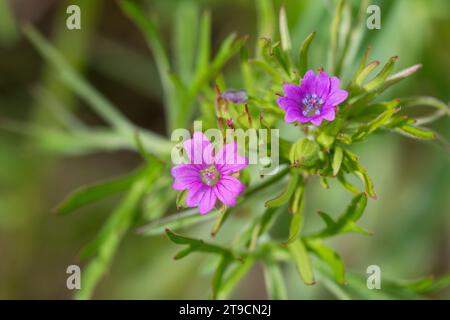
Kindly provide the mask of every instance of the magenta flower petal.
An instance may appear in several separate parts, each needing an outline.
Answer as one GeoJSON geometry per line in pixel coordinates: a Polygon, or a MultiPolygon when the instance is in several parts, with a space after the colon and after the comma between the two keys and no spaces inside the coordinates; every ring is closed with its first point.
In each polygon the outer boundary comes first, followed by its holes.
{"type": "Polygon", "coordinates": [[[277,100],[278,105],[279,105],[282,109],[287,110],[290,108],[297,108],[298,104],[296,101],[286,97],[279,97],[277,100]]]}
{"type": "Polygon", "coordinates": [[[214,187],[214,191],[218,199],[223,203],[228,206],[234,206],[236,203],[236,199],[237,195],[232,192],[225,187],[223,183],[224,182],[220,182],[214,187]]]}
{"type": "Polygon", "coordinates": [[[338,90],[329,95],[327,99],[327,103],[331,105],[337,105],[341,103],[346,100],[348,96],[348,92],[344,90],[338,90]]]}
{"type": "Polygon", "coordinates": [[[302,80],[302,84],[303,82],[305,83],[311,81],[309,80],[314,80],[315,75],[313,70],[308,70],[305,74],[302,80]]]}
{"type": "Polygon", "coordinates": [[[299,86],[298,86],[291,84],[286,84],[283,86],[283,90],[287,96],[289,96],[290,99],[297,103],[301,102],[302,98],[302,91],[299,86]]]}
{"type": "Polygon", "coordinates": [[[329,112],[323,114],[323,118],[327,120],[328,121],[333,121],[335,118],[335,111],[333,110],[332,110],[328,111],[329,112]]]}
{"type": "Polygon", "coordinates": [[[210,155],[206,152],[213,152],[210,146],[211,144],[208,138],[201,132],[194,132],[192,139],[186,140],[183,144],[184,149],[189,159],[192,164],[202,164],[206,162],[205,159],[210,159],[210,155]]]}
{"type": "Polygon", "coordinates": [[[290,123],[294,121],[299,121],[300,117],[301,119],[302,117],[300,110],[297,108],[291,108],[286,111],[285,118],[285,122],[290,123]]]}
{"type": "Polygon", "coordinates": [[[325,97],[329,95],[330,89],[330,78],[325,72],[321,72],[317,77],[315,83],[315,92],[318,96],[322,97],[325,97]]]}
{"type": "Polygon", "coordinates": [[[203,198],[204,194],[208,189],[207,187],[200,182],[200,183],[193,185],[188,191],[186,198],[186,203],[188,207],[193,207],[198,206],[199,202],[203,198]]]}
{"type": "Polygon", "coordinates": [[[317,117],[312,119],[311,118],[311,123],[316,126],[319,126],[321,124],[323,117],[317,117]]]}
{"type": "Polygon", "coordinates": [[[285,122],[290,123],[296,121],[303,123],[311,122],[314,126],[319,126],[324,119],[328,121],[333,121],[335,117],[337,106],[346,100],[348,96],[348,92],[339,88],[340,84],[339,78],[335,77],[331,77],[326,73],[322,71],[316,75],[312,70],[308,70],[305,74],[299,86],[288,84],[283,85],[285,96],[277,98],[277,103],[279,107],[286,111],[285,118],[285,122]]]}
{"type": "Polygon", "coordinates": [[[231,192],[236,195],[238,195],[243,192],[245,188],[244,184],[235,177],[233,176],[224,176],[221,180],[221,185],[231,192]]]}
{"type": "Polygon", "coordinates": [[[220,171],[220,173],[225,175],[237,172],[242,170],[248,166],[248,159],[245,157],[238,154],[237,147],[237,143],[233,142],[225,145],[219,150],[215,156],[214,160],[218,170],[220,171]]]}
{"type": "Polygon", "coordinates": [[[178,179],[186,177],[196,177],[200,176],[198,170],[194,167],[190,165],[186,164],[180,164],[182,165],[177,165],[171,169],[171,173],[174,178],[178,179]]]}
{"type": "Polygon", "coordinates": [[[334,92],[339,90],[340,85],[340,81],[341,82],[339,78],[335,77],[331,77],[330,80],[330,92],[334,92]]]}
{"type": "Polygon", "coordinates": [[[202,198],[199,203],[199,213],[201,214],[205,214],[209,212],[214,208],[217,198],[212,188],[207,188],[207,189],[204,193],[202,198]]]}

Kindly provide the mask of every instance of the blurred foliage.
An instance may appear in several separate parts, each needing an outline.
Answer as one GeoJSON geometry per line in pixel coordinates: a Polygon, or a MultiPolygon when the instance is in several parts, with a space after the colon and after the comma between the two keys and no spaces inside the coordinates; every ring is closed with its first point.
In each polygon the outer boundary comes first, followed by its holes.
{"type": "MultiPolygon", "coordinates": [[[[45,59],[42,78],[21,75],[29,82],[16,84],[4,76],[0,77],[1,128],[0,147],[0,175],[0,251],[4,257],[0,266],[0,297],[11,298],[69,297],[72,293],[65,289],[66,266],[77,262],[77,250],[91,240],[79,256],[88,258],[79,298],[91,297],[96,284],[106,275],[94,297],[117,298],[205,298],[212,277],[212,297],[261,298],[261,288],[266,287],[269,298],[309,298],[328,297],[324,287],[339,298],[418,298],[422,295],[448,299],[448,292],[428,293],[443,288],[449,276],[433,281],[428,277],[412,282],[396,280],[416,278],[424,274],[444,275],[449,269],[449,159],[445,149],[428,144],[414,144],[405,139],[378,133],[353,149],[367,170],[362,170],[350,152],[335,148],[329,170],[354,193],[356,181],[339,176],[339,170],[354,171],[364,184],[367,194],[374,196],[372,183],[376,185],[378,200],[367,203],[368,211],[364,216],[350,206],[338,219],[325,213],[344,207],[349,198],[333,180],[321,182],[330,189],[324,191],[314,180],[307,191],[275,199],[264,212],[261,204],[280,189],[286,171],[247,190],[248,203],[244,203],[227,217],[214,243],[200,241],[215,227],[213,219],[224,214],[220,211],[201,217],[192,211],[168,215],[174,210],[175,194],[170,189],[170,178],[159,177],[169,166],[158,158],[166,159],[172,145],[163,135],[137,125],[125,117],[128,105],[117,107],[81,76],[94,70],[108,81],[117,82],[136,93],[145,96],[145,104],[164,105],[167,132],[176,127],[189,127],[192,120],[201,114],[205,122],[215,125],[213,81],[223,89],[245,87],[258,108],[273,104],[275,97],[261,96],[259,78],[252,77],[253,68],[260,68],[272,84],[297,78],[289,67],[296,62],[301,75],[308,65],[317,70],[328,58],[329,68],[350,82],[354,73],[362,75],[367,61],[355,63],[369,45],[373,48],[369,56],[385,61],[396,54],[401,56],[397,64],[402,68],[421,62],[424,68],[407,69],[406,76],[417,70],[417,75],[381,95],[377,109],[383,111],[375,121],[358,120],[365,124],[342,136],[341,142],[363,139],[382,125],[405,135],[428,139],[436,136],[412,125],[395,112],[398,102],[403,106],[427,105],[438,110],[431,115],[419,109],[413,116],[443,135],[442,141],[450,139],[446,104],[450,77],[447,52],[450,21],[444,14],[450,8],[447,1],[378,1],[382,9],[382,30],[366,30],[363,10],[358,12],[357,3],[340,1],[341,14],[334,14],[335,1],[286,1],[281,26],[277,28],[279,1],[232,2],[218,1],[143,1],[139,7],[128,1],[120,2],[123,13],[135,23],[151,50],[151,56],[125,41],[114,39],[94,23],[114,4],[102,5],[100,1],[82,2],[83,31],[72,33],[63,27],[66,3],[60,2],[51,44],[33,26],[20,27],[45,59]],[[289,242],[287,249],[275,250],[268,241],[241,263],[231,263],[235,252],[228,252],[227,245],[244,224],[243,245],[255,246],[255,240],[271,228],[271,236],[289,242]],[[166,231],[173,242],[189,245],[176,256],[180,258],[195,250],[220,253],[211,259],[197,255],[175,262],[169,258],[175,248],[166,239],[137,237],[128,230],[151,221],[140,232],[147,235],[161,234],[165,229],[189,232],[189,237],[166,231]],[[58,212],[66,214],[81,206],[125,191],[124,197],[89,205],[79,213],[60,218],[48,214],[68,190],[97,178],[109,178],[106,182],[84,187],[65,200],[58,212]],[[320,203],[320,215],[326,223],[319,237],[347,231],[367,232],[355,224],[356,220],[374,233],[374,237],[343,236],[339,239],[322,241],[312,232],[318,229],[320,219],[311,215],[313,203],[320,203]],[[383,290],[367,290],[365,270],[371,264],[380,265],[383,271],[383,290]],[[127,172],[138,160],[121,163],[123,149],[140,154],[141,167],[129,175],[111,179],[117,172],[127,172]],[[261,50],[259,37],[279,38],[281,43],[272,47],[280,53],[269,57],[261,50]],[[286,203],[291,197],[298,198],[295,206],[305,213],[293,216],[294,225],[289,226],[286,203]],[[86,125],[82,120],[87,105],[100,118],[97,125],[86,125]],[[276,252],[263,266],[264,277],[260,275],[258,259],[268,252],[276,252]],[[317,281],[317,286],[305,288],[293,275],[296,267],[306,285],[317,281]],[[354,32],[347,33],[338,31],[349,27],[338,18],[350,19],[354,32]],[[410,94],[427,97],[396,101],[391,98],[410,94]],[[304,215],[308,215],[301,232],[310,236],[297,239],[304,215]],[[345,274],[348,285],[344,285],[343,260],[351,271],[345,274]],[[257,59],[246,61],[253,48],[257,59]],[[26,87],[30,82],[36,88],[31,95],[26,87]],[[296,262],[295,266],[284,262],[292,257],[296,262]],[[237,29],[239,35],[224,36],[237,29]],[[289,58],[283,53],[290,49],[293,55],[289,58]],[[156,17],[168,17],[158,23],[156,17]],[[342,253],[340,258],[331,247],[342,253]]],[[[0,22],[1,69],[9,70],[4,75],[24,73],[20,69],[37,63],[35,56],[23,56],[24,66],[7,62],[23,44],[7,2],[0,0],[0,22]]],[[[364,78],[353,78],[351,89],[356,94],[372,92],[403,77],[402,72],[388,78],[395,59],[390,61],[373,81],[363,83],[364,78]]],[[[290,157],[294,160],[315,151],[300,142],[290,157]]],[[[282,137],[294,141],[299,133],[286,126],[282,130],[282,137]]],[[[353,204],[367,201],[363,193],[352,199],[353,204]]],[[[276,108],[266,107],[265,114],[276,113],[276,108]]],[[[321,141],[325,147],[330,143],[326,134],[321,141]]],[[[358,119],[364,112],[348,115],[358,119]]],[[[140,34],[133,27],[129,34],[140,34]]],[[[119,24],[130,23],[122,17],[119,24]]]]}

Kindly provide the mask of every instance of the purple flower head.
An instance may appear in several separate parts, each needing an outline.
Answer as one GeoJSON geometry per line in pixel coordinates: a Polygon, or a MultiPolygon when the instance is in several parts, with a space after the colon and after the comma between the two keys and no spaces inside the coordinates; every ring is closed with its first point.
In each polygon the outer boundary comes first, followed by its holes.
{"type": "Polygon", "coordinates": [[[211,211],[215,206],[217,199],[224,204],[228,206],[234,206],[238,195],[244,190],[244,184],[231,174],[241,171],[248,166],[248,158],[238,155],[236,142],[225,144],[218,152],[214,153],[214,147],[206,136],[201,132],[194,132],[193,138],[185,141],[183,147],[186,153],[190,163],[177,165],[172,168],[171,173],[175,180],[172,187],[176,190],[187,190],[186,203],[188,207],[199,207],[200,214],[205,214],[211,211]]]}
{"type": "Polygon", "coordinates": [[[286,95],[278,98],[277,103],[280,107],[286,111],[285,117],[285,121],[289,123],[296,121],[303,123],[311,122],[314,126],[319,126],[324,118],[329,121],[334,121],[337,106],[347,98],[348,92],[339,88],[340,80],[336,77],[329,77],[328,74],[322,71],[317,75],[310,69],[304,76],[299,86],[292,84],[286,84],[282,87],[286,95]]]}
{"type": "Polygon", "coordinates": [[[222,98],[233,103],[238,104],[245,103],[248,101],[248,97],[246,91],[244,90],[230,90],[223,92],[221,95],[222,98]]]}

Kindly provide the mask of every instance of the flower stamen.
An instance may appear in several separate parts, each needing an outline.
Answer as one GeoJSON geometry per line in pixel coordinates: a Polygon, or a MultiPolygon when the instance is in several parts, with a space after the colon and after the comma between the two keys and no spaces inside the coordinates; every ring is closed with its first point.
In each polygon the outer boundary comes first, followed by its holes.
{"type": "Polygon", "coordinates": [[[322,107],[324,103],[323,99],[319,96],[315,94],[307,94],[303,100],[302,101],[303,105],[303,109],[302,114],[305,116],[310,117],[320,115],[322,110],[322,107]]]}
{"type": "Polygon", "coordinates": [[[220,178],[220,174],[216,167],[212,165],[207,168],[200,171],[200,174],[202,182],[208,186],[212,187],[216,185],[220,178]]]}

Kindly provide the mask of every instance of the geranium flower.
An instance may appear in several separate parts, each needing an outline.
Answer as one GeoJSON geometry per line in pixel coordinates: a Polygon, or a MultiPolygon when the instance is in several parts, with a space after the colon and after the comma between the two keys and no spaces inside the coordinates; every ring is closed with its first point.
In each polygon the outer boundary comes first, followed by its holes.
{"type": "Polygon", "coordinates": [[[215,206],[217,199],[224,204],[228,206],[234,206],[238,195],[242,193],[245,187],[243,183],[236,178],[233,174],[242,170],[248,166],[248,158],[238,155],[236,142],[226,144],[214,155],[214,147],[206,136],[201,132],[195,132],[192,139],[187,140],[183,143],[183,147],[186,153],[190,163],[177,165],[172,168],[171,173],[175,180],[172,187],[176,190],[187,190],[186,203],[188,207],[198,207],[201,214],[205,214],[211,211],[215,206]]]}
{"type": "Polygon", "coordinates": [[[324,119],[330,121],[334,121],[337,106],[348,98],[348,92],[339,88],[340,83],[340,79],[336,77],[329,77],[328,74],[322,71],[317,75],[310,69],[304,76],[300,85],[289,84],[285,84],[283,88],[285,95],[278,98],[277,103],[280,107],[286,111],[285,117],[285,121],[289,123],[296,121],[303,123],[311,122],[314,126],[319,126],[324,119]]]}

